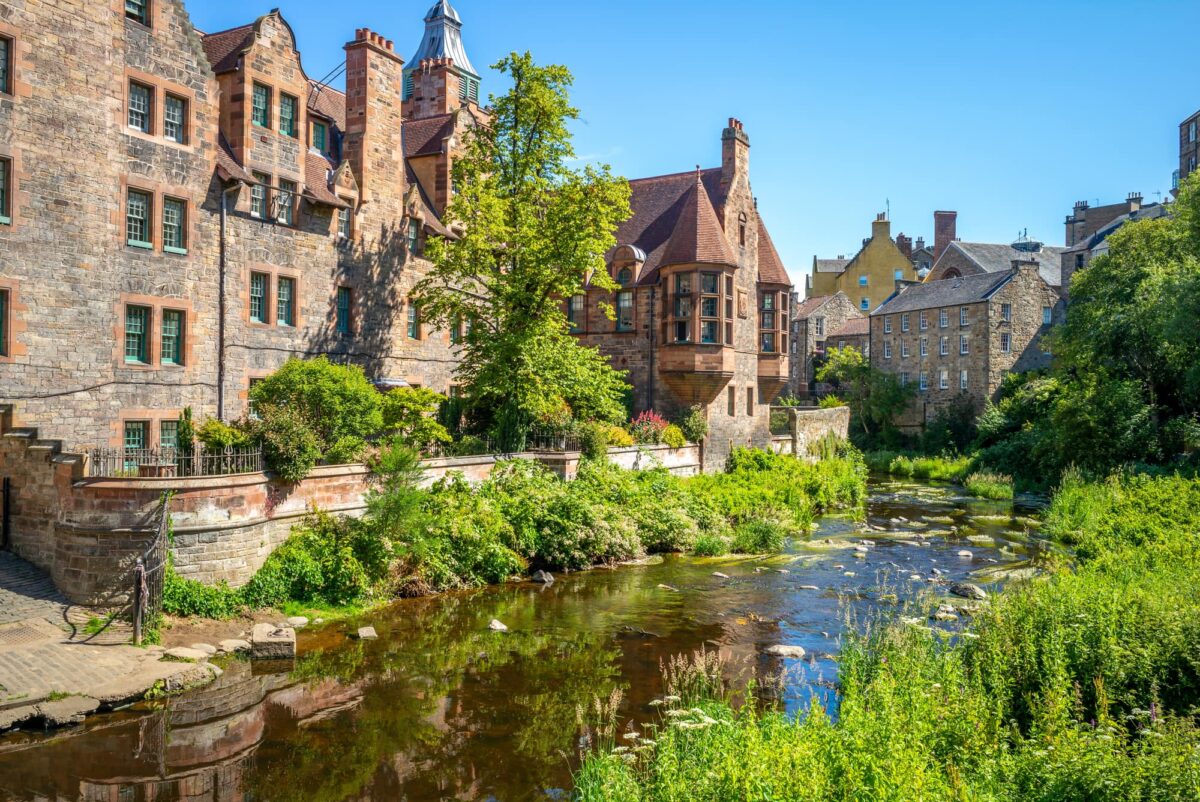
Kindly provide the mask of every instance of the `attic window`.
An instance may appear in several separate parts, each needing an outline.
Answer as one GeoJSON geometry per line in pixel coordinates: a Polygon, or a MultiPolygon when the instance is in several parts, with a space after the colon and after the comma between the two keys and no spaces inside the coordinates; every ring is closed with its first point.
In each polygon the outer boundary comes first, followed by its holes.
{"type": "Polygon", "coordinates": [[[630,268],[622,268],[617,275],[616,280],[619,285],[623,287],[628,286],[632,281],[632,272],[630,268]]]}

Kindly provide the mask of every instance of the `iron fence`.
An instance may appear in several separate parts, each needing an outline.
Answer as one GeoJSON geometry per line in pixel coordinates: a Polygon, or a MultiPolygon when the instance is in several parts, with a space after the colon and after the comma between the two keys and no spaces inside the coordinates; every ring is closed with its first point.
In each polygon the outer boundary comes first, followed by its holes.
{"type": "Polygon", "coordinates": [[[86,475],[96,478],[207,477],[262,472],[267,468],[260,448],[229,448],[214,450],[198,446],[189,450],[166,448],[155,449],[141,448],[124,448],[92,449],[86,453],[87,460],[86,475]]]}

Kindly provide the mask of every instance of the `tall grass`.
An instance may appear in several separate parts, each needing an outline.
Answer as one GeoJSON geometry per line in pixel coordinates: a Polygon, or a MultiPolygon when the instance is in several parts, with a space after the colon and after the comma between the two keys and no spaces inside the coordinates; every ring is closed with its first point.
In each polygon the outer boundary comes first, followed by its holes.
{"type": "Polygon", "coordinates": [[[818,706],[793,720],[776,710],[733,709],[721,698],[691,704],[704,714],[678,712],[665,715],[654,747],[631,757],[596,752],[586,758],[576,778],[579,800],[960,800],[1200,800],[1200,596],[1200,480],[1177,478],[1120,477],[1095,485],[1068,476],[1047,514],[1046,531],[1081,548],[1077,570],[1058,567],[1049,578],[1010,588],[976,619],[972,636],[951,643],[904,624],[882,626],[850,640],[839,659],[840,709],[836,721],[818,706]]]}
{"type": "Polygon", "coordinates": [[[977,471],[968,475],[963,481],[963,485],[969,494],[977,497],[996,500],[1005,500],[1014,498],[1014,487],[1012,478],[1005,475],[984,471],[977,471]]]}

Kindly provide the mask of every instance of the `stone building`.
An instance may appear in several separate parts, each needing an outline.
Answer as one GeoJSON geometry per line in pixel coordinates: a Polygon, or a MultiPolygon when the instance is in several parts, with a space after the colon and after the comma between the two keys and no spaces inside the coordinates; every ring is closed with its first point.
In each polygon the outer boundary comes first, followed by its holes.
{"type": "Polygon", "coordinates": [[[824,354],[831,333],[843,329],[848,321],[866,318],[843,292],[839,291],[833,295],[812,297],[802,301],[796,300],[793,305],[789,394],[799,398],[809,397],[816,392],[815,379],[815,365],[824,354]]]}
{"type": "Polygon", "coordinates": [[[1156,218],[1166,215],[1166,207],[1160,203],[1143,204],[1140,193],[1131,193],[1124,203],[1108,205],[1091,209],[1085,201],[1076,203],[1073,215],[1067,217],[1067,246],[1061,253],[1062,295],[1068,300],[1071,280],[1075,273],[1086,267],[1097,257],[1108,252],[1108,238],[1127,223],[1156,218]]]}
{"type": "Polygon", "coordinates": [[[1174,176],[1172,189],[1177,192],[1180,182],[1196,171],[1200,154],[1200,110],[1181,122],[1179,129],[1179,167],[1174,176]]]}
{"type": "Polygon", "coordinates": [[[751,188],[749,163],[750,141],[741,123],[731,118],[722,135],[722,167],[630,181],[632,216],[617,230],[617,246],[608,256],[608,270],[621,289],[612,296],[595,289],[567,300],[567,313],[582,344],[599,347],[617,369],[628,371],[636,411],[651,409],[670,416],[694,404],[706,409],[710,430],[703,456],[705,470],[721,467],[733,447],[742,445],[769,446],[769,406],[788,384],[789,326],[791,283],[757,208],[751,188]],[[615,321],[604,314],[600,303],[612,304],[615,321]]]}
{"type": "Polygon", "coordinates": [[[1031,261],[1037,263],[1043,279],[1047,284],[1061,291],[1062,285],[1062,247],[1050,246],[1024,236],[1010,244],[963,242],[956,237],[957,212],[935,212],[935,262],[924,281],[928,282],[993,273],[1007,274],[1015,261],[1031,261]]]}
{"type": "Polygon", "coordinates": [[[813,269],[806,283],[808,297],[830,296],[840,292],[845,293],[864,314],[874,309],[891,294],[897,280],[914,280],[918,278],[913,259],[912,240],[900,233],[894,241],[890,234],[890,223],[882,212],[872,224],[872,237],[864,240],[861,250],[849,260],[814,259],[813,269]]]}
{"type": "Polygon", "coordinates": [[[826,343],[826,348],[854,348],[870,359],[870,335],[869,318],[864,316],[849,319],[840,327],[829,333],[826,343]]]}
{"type": "Polygon", "coordinates": [[[481,119],[478,79],[462,51],[459,17],[444,0],[431,8],[416,62],[406,68],[392,41],[363,28],[345,46],[346,93],[307,76],[291,28],[277,10],[230,30],[206,34],[195,29],[181,0],[135,0],[71,5],[31,0],[0,9],[0,55],[7,54],[0,92],[0,401],[15,404],[17,419],[73,447],[172,445],[180,409],[190,405],[198,418],[244,415],[249,385],[293,356],[329,355],[334,360],[359,364],[381,385],[417,384],[448,392],[457,349],[452,333],[425,326],[407,294],[429,267],[420,255],[429,236],[453,236],[438,219],[449,195],[449,164],[456,131],[481,119]]]}
{"type": "Polygon", "coordinates": [[[1044,267],[1037,260],[1015,258],[1007,271],[978,271],[970,275],[903,285],[870,316],[870,357],[873,367],[897,375],[902,384],[917,384],[918,391],[914,403],[900,424],[918,428],[936,416],[937,412],[964,396],[979,411],[986,400],[994,397],[1005,374],[1047,367],[1051,359],[1041,340],[1050,327],[1061,320],[1064,307],[1057,288],[1046,281],[1044,267]]]}

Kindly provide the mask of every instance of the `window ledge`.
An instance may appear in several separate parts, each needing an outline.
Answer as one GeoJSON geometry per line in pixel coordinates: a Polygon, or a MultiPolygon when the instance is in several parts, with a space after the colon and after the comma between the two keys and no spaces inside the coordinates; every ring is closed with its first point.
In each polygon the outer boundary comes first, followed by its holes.
{"type": "Polygon", "coordinates": [[[11,225],[12,223],[11,217],[6,215],[0,215],[0,224],[5,225],[11,225]]]}
{"type": "Polygon", "coordinates": [[[127,246],[129,247],[141,249],[146,250],[152,250],[153,247],[152,243],[136,241],[127,241],[127,246]]]}
{"type": "Polygon", "coordinates": [[[186,256],[188,254],[188,250],[185,248],[178,248],[170,246],[164,246],[164,252],[173,254],[186,256]]]}

